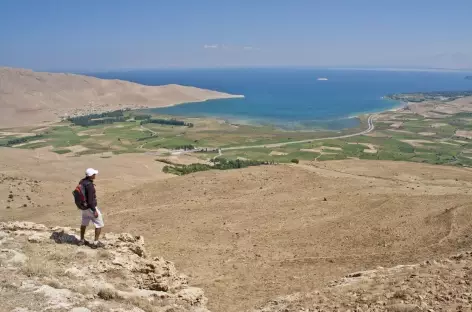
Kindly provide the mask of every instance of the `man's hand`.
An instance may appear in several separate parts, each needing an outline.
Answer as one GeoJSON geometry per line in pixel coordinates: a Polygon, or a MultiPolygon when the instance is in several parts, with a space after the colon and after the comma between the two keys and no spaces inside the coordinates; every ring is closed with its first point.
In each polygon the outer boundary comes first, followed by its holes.
{"type": "Polygon", "coordinates": [[[98,211],[96,209],[94,212],[94,217],[97,218],[99,217],[98,211]]]}

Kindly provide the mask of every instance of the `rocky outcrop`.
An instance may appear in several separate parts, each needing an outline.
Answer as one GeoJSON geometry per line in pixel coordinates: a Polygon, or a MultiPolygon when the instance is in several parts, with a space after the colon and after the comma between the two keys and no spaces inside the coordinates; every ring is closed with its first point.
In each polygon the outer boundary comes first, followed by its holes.
{"type": "Polygon", "coordinates": [[[206,304],[207,300],[202,290],[189,286],[187,277],[178,273],[173,263],[158,257],[151,257],[146,251],[143,237],[129,234],[105,234],[106,248],[95,250],[85,246],[77,247],[77,233],[72,228],[49,228],[43,225],[27,222],[0,223],[0,291],[3,297],[1,311],[83,311],[130,311],[175,312],[180,311],[207,312],[206,304]]]}
{"type": "Polygon", "coordinates": [[[337,281],[332,282],[325,288],[306,294],[300,293],[278,298],[255,310],[252,312],[301,312],[332,311],[373,312],[390,311],[394,312],[421,311],[429,312],[438,311],[472,311],[472,252],[464,252],[444,260],[438,261],[427,261],[421,264],[407,265],[401,265],[391,268],[378,268],[374,270],[353,273],[337,281]]]}

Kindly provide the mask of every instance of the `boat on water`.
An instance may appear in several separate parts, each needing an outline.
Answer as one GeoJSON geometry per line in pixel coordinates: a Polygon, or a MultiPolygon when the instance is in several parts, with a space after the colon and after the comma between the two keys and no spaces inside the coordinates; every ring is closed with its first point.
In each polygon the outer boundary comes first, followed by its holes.
{"type": "Polygon", "coordinates": [[[319,78],[316,80],[321,81],[326,81],[329,79],[327,78],[319,78]]]}

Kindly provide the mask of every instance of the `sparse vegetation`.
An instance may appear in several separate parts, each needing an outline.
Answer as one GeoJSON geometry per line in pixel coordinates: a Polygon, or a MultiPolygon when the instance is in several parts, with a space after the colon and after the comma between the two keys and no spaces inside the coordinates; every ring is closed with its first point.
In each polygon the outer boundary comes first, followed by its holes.
{"type": "Polygon", "coordinates": [[[26,262],[22,267],[21,269],[23,274],[29,277],[48,277],[54,274],[49,262],[43,260],[38,257],[32,257],[30,256],[28,260],[26,262]]]}
{"type": "Polygon", "coordinates": [[[58,289],[62,288],[62,286],[60,282],[54,279],[51,279],[49,280],[45,283],[51,287],[58,289]]]}
{"type": "Polygon", "coordinates": [[[68,149],[57,149],[52,151],[58,154],[64,154],[71,153],[72,151],[68,149]]]}

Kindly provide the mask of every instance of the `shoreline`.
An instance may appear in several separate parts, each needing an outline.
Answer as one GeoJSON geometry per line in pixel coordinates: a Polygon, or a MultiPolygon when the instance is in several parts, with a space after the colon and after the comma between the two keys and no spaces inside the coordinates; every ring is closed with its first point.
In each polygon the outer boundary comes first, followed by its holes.
{"type": "Polygon", "coordinates": [[[98,108],[93,110],[92,112],[89,111],[84,113],[84,109],[77,109],[73,114],[69,114],[65,113],[61,118],[65,117],[66,118],[73,117],[86,116],[92,114],[97,114],[111,112],[115,110],[127,110],[131,111],[144,110],[148,110],[164,108],[187,104],[207,102],[213,100],[238,99],[245,98],[245,95],[237,95],[216,91],[215,90],[201,89],[196,87],[179,85],[163,85],[155,87],[164,87],[191,88],[200,91],[204,92],[217,93],[217,94],[208,96],[205,98],[196,100],[188,101],[176,101],[172,103],[161,105],[136,105],[138,104],[130,105],[119,105],[115,107],[108,107],[102,110],[98,108]]]}
{"type": "MultiPolygon", "coordinates": [[[[183,102],[173,103],[166,105],[154,107],[148,107],[144,109],[157,109],[171,107],[188,104],[199,103],[206,102],[214,100],[236,99],[243,99],[246,97],[243,95],[235,95],[218,91],[211,90],[207,90],[210,91],[217,92],[224,94],[221,97],[209,98],[208,99],[196,100],[188,102],[183,102]]],[[[200,89],[202,90],[206,90],[207,89],[200,89]]]]}

